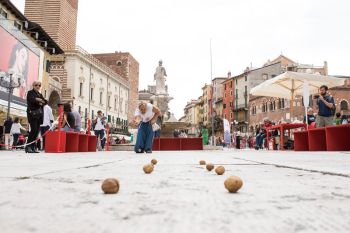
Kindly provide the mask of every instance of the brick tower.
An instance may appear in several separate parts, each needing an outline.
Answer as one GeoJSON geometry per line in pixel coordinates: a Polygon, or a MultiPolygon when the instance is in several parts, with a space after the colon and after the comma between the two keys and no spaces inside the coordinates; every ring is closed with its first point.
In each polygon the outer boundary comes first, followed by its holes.
{"type": "Polygon", "coordinates": [[[137,60],[129,53],[125,52],[114,52],[116,53],[93,54],[94,58],[95,57],[108,66],[118,74],[122,77],[130,82],[129,102],[128,107],[128,119],[130,120],[133,118],[135,110],[137,106],[138,100],[139,73],[139,64],[137,60]]]}
{"type": "Polygon", "coordinates": [[[44,30],[48,33],[50,37],[54,39],[63,50],[67,50],[69,48],[75,47],[76,41],[77,20],[78,6],[78,0],[26,0],[25,5],[25,15],[29,20],[34,22],[42,26],[44,30]]]}

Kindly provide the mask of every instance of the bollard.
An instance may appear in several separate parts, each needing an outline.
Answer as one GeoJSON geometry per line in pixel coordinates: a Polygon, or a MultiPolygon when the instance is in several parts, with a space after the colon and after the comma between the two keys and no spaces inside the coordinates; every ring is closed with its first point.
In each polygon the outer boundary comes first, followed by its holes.
{"type": "Polygon", "coordinates": [[[58,131],[60,131],[62,126],[63,114],[63,106],[62,104],[58,104],[59,109],[58,118],[58,128],[57,126],[58,131]]]}
{"type": "Polygon", "coordinates": [[[62,127],[63,113],[63,106],[60,102],[60,104],[58,104],[59,109],[58,124],[58,128],[57,128],[59,133],[58,134],[58,139],[57,137],[58,143],[58,145],[61,145],[61,134],[60,132],[62,127]]]}
{"type": "Polygon", "coordinates": [[[91,121],[92,120],[88,119],[88,125],[87,134],[90,135],[91,135],[91,121]]]}
{"type": "Polygon", "coordinates": [[[109,135],[109,131],[110,129],[108,124],[107,123],[106,130],[106,135],[107,133],[106,138],[106,142],[107,140],[106,145],[106,151],[109,151],[110,139],[109,135]]]}

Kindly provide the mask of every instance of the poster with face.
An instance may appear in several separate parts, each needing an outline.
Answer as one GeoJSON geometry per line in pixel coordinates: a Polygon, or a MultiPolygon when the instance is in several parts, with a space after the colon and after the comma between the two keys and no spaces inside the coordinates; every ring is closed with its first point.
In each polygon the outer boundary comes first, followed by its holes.
{"type": "MultiPolygon", "coordinates": [[[[26,104],[26,99],[25,99],[27,91],[31,89],[32,83],[38,79],[39,57],[33,52],[4,29],[0,25],[0,71],[10,73],[12,73],[14,83],[18,83],[18,78],[22,79],[21,80],[19,88],[14,89],[12,100],[12,102],[20,105],[25,106],[26,104]]],[[[0,99],[7,101],[8,92],[5,88],[0,87],[0,99]]],[[[4,82],[9,82],[9,78],[4,76],[4,82]]]]}

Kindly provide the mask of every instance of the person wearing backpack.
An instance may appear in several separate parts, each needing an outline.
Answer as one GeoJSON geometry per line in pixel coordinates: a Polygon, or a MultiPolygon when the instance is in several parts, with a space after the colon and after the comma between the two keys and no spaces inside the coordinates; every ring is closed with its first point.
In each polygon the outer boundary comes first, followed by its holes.
{"type": "Polygon", "coordinates": [[[318,113],[316,119],[316,127],[323,127],[333,125],[333,120],[335,113],[336,108],[335,107],[335,103],[333,97],[328,94],[328,88],[326,85],[322,85],[319,89],[319,94],[314,95],[318,108],[318,113]]]}

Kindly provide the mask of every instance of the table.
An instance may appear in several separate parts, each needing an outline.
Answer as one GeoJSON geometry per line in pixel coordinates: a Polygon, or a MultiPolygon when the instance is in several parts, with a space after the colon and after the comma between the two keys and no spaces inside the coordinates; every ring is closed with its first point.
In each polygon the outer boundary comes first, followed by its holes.
{"type": "MultiPolygon", "coordinates": [[[[269,131],[273,130],[277,130],[276,129],[280,131],[280,150],[284,150],[284,131],[287,130],[290,138],[290,131],[291,129],[302,128],[307,129],[307,124],[301,123],[281,123],[283,124],[275,125],[274,125],[270,127],[266,128],[266,139],[268,143],[269,141],[269,131]]],[[[269,147],[268,148],[269,150],[269,147]]]]}

